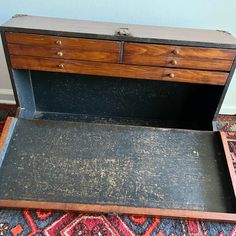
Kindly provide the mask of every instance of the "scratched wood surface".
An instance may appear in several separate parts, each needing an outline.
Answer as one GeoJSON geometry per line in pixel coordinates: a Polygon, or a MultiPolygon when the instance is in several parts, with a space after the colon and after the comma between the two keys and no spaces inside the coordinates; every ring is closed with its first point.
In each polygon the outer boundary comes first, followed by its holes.
{"type": "Polygon", "coordinates": [[[51,202],[95,204],[107,205],[177,209],[200,210],[218,212],[234,212],[233,202],[234,204],[233,192],[228,173],[223,149],[219,134],[211,132],[161,129],[156,128],[75,122],[28,120],[18,119],[13,135],[0,172],[0,200],[25,200],[51,202]]]}

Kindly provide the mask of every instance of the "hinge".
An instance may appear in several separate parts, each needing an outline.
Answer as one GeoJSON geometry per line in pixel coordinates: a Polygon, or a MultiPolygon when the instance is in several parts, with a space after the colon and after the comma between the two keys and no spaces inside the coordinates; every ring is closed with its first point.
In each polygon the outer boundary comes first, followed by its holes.
{"type": "Polygon", "coordinates": [[[229,32],[224,30],[216,30],[216,31],[224,33],[229,35],[233,35],[229,32]]]}
{"type": "Polygon", "coordinates": [[[26,14],[16,14],[11,17],[13,18],[21,17],[28,16],[27,14],[26,14]]]}

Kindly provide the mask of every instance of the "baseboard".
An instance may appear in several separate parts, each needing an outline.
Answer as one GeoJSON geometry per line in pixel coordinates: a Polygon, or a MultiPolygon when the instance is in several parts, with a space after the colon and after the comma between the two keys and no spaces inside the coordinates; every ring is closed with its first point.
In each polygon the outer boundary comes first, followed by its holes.
{"type": "Polygon", "coordinates": [[[224,115],[222,114],[229,115],[235,115],[236,113],[236,107],[234,106],[223,106],[220,111],[220,114],[224,115]]]}
{"type": "Polygon", "coordinates": [[[3,104],[15,104],[14,94],[12,89],[0,89],[0,103],[3,104]]]}

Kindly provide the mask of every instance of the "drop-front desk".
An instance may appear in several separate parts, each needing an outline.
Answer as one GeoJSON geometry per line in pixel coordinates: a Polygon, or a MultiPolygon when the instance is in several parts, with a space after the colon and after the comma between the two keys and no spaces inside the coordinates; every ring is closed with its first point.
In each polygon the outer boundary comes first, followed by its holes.
{"type": "Polygon", "coordinates": [[[216,130],[214,123],[235,68],[236,40],[230,35],[222,31],[187,29],[119,24],[61,19],[20,15],[11,19],[1,27],[2,38],[7,62],[18,107],[17,117],[8,119],[1,142],[0,169],[0,207],[48,208],[52,209],[97,212],[111,212],[227,221],[236,223],[236,179],[226,139],[227,134],[216,130]]]}

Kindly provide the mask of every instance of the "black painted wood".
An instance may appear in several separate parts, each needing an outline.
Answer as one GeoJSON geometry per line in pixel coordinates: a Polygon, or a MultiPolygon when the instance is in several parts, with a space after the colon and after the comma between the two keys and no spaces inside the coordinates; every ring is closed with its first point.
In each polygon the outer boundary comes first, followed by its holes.
{"type": "Polygon", "coordinates": [[[33,118],[42,119],[84,120],[93,121],[91,120],[115,123],[113,121],[124,124],[147,125],[161,127],[208,130],[212,130],[212,121],[223,87],[219,86],[203,85],[161,81],[155,81],[132,79],[127,79],[98,76],[94,76],[59,73],[55,73],[32,71],[30,78],[32,82],[36,106],[36,112],[33,118]]]}
{"type": "Polygon", "coordinates": [[[221,141],[218,133],[208,132],[176,130],[89,123],[54,121],[43,121],[18,119],[17,123],[0,172],[0,199],[21,200],[73,203],[84,203],[132,206],[139,207],[152,207],[172,209],[186,209],[219,212],[235,212],[233,192],[226,167],[226,163],[221,141]]]}

